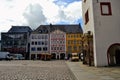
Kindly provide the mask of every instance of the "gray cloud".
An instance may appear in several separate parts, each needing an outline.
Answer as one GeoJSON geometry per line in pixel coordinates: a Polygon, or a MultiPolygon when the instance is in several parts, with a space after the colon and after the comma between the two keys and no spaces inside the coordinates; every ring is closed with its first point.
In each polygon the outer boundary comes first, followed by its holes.
{"type": "Polygon", "coordinates": [[[46,18],[43,13],[42,7],[38,4],[33,4],[35,5],[30,4],[26,9],[26,10],[23,15],[27,22],[29,26],[33,27],[31,28],[36,28],[41,24],[45,24],[46,22],[46,18]]]}

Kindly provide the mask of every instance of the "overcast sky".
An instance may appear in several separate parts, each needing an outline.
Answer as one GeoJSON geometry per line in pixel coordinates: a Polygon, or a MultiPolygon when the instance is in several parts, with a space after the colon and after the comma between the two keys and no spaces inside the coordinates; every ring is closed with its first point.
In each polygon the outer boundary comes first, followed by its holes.
{"type": "Polygon", "coordinates": [[[30,26],[32,29],[36,29],[39,25],[43,24],[44,25],[52,23],[53,24],[77,24],[81,23],[82,17],[82,11],[81,0],[0,0],[0,32],[4,32],[8,31],[11,27],[13,24],[13,26],[22,25],[30,26]]]}

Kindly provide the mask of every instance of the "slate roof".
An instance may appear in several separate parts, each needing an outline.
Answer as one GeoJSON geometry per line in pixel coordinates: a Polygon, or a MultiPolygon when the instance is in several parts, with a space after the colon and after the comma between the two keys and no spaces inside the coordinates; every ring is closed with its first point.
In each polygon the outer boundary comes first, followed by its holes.
{"type": "Polygon", "coordinates": [[[50,25],[40,25],[37,29],[32,32],[33,33],[40,33],[40,30],[44,30],[43,34],[44,33],[48,33],[50,30],[50,25]]]}
{"type": "MultiPolygon", "coordinates": [[[[48,30],[47,34],[49,32],[53,32],[53,31],[58,29],[64,32],[69,33],[83,33],[83,31],[80,24],[76,24],[64,25],[55,25],[49,24],[51,25],[41,25],[34,31],[31,33],[39,33],[40,30],[48,30]]],[[[42,32],[45,33],[47,32],[42,32]]]]}
{"type": "Polygon", "coordinates": [[[83,33],[83,31],[80,24],[76,25],[66,25],[64,26],[66,31],[66,33],[83,33]]]}
{"type": "Polygon", "coordinates": [[[15,32],[32,32],[32,29],[28,26],[12,26],[10,30],[9,29],[8,33],[15,32]]]}

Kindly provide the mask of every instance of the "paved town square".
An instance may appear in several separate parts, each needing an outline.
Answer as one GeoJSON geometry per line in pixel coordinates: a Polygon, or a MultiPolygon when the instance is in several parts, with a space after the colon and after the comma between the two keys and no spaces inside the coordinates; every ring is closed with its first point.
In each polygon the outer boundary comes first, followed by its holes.
{"type": "Polygon", "coordinates": [[[66,61],[59,60],[61,61],[57,60],[53,61],[48,61],[32,60],[16,61],[12,60],[14,61],[0,61],[0,80],[75,80],[75,79],[72,73],[69,69],[66,63],[64,62],[66,61]]]}
{"type": "Polygon", "coordinates": [[[83,63],[81,62],[72,62],[68,61],[66,62],[70,69],[73,73],[75,76],[77,80],[120,80],[120,66],[116,66],[106,67],[95,67],[81,64],[83,63]]]}

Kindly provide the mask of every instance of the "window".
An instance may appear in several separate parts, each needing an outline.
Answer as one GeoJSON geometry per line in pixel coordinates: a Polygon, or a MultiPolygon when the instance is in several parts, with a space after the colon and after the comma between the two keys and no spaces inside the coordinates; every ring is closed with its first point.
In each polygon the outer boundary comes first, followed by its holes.
{"type": "Polygon", "coordinates": [[[47,47],[43,47],[43,51],[47,51],[47,47]]]}
{"type": "Polygon", "coordinates": [[[68,44],[70,44],[70,40],[68,40],[68,44]]]}
{"type": "Polygon", "coordinates": [[[38,46],[37,51],[41,51],[41,47],[39,47],[38,46]]]}
{"type": "Polygon", "coordinates": [[[74,45],[74,50],[77,51],[77,47],[75,46],[74,45]]]}
{"type": "Polygon", "coordinates": [[[45,35],[45,39],[48,39],[48,37],[49,36],[45,35]]]}
{"type": "Polygon", "coordinates": [[[42,39],[44,39],[44,37],[46,36],[42,35],[42,39]]]}
{"type": "Polygon", "coordinates": [[[42,42],[42,45],[44,45],[44,42],[42,42]]]}
{"type": "Polygon", "coordinates": [[[38,39],[41,39],[41,35],[40,36],[39,34],[38,39]]]}
{"type": "Polygon", "coordinates": [[[60,50],[62,50],[62,47],[60,47],[60,50]]]}
{"type": "Polygon", "coordinates": [[[46,46],[48,44],[46,40],[45,43],[46,46]]]}
{"type": "Polygon", "coordinates": [[[42,30],[39,30],[39,33],[42,33],[42,30]]]}
{"type": "Polygon", "coordinates": [[[34,42],[32,40],[31,44],[34,45],[34,42]]]}
{"type": "Polygon", "coordinates": [[[35,42],[35,45],[37,45],[37,42],[35,42]]]}
{"type": "Polygon", "coordinates": [[[71,51],[72,47],[70,46],[68,46],[68,50],[71,51]]]}
{"type": "Polygon", "coordinates": [[[53,47],[51,47],[51,50],[53,50],[53,47]]]}
{"type": "Polygon", "coordinates": [[[21,44],[22,45],[26,45],[26,41],[23,41],[22,39],[21,44]]]}
{"type": "Polygon", "coordinates": [[[70,35],[68,35],[68,38],[70,38],[70,35]]]}
{"type": "Polygon", "coordinates": [[[74,34],[74,38],[76,38],[76,34],[74,34]]]}
{"type": "Polygon", "coordinates": [[[41,41],[38,41],[38,45],[41,45],[42,44],[41,41]]]}
{"type": "Polygon", "coordinates": [[[32,46],[31,51],[36,51],[36,49],[37,48],[33,47],[32,46]]]}
{"type": "Polygon", "coordinates": [[[76,44],[76,40],[74,40],[74,44],[76,44]]]}
{"type": "Polygon", "coordinates": [[[80,44],[79,41],[80,40],[77,40],[77,44],[80,44]]]}
{"type": "Polygon", "coordinates": [[[54,47],[54,50],[56,50],[56,47],[54,47]]]}
{"type": "Polygon", "coordinates": [[[71,40],[71,44],[73,44],[73,40],[71,40]]]}
{"type": "Polygon", "coordinates": [[[32,39],[34,39],[34,36],[32,34],[32,39]]]}
{"type": "Polygon", "coordinates": [[[112,15],[111,5],[110,2],[102,2],[100,3],[101,11],[101,15],[112,15]]]}
{"type": "Polygon", "coordinates": [[[60,41],[60,45],[61,44],[64,42],[60,41]]]}
{"type": "Polygon", "coordinates": [[[85,24],[87,24],[89,20],[89,14],[87,9],[87,12],[85,14],[85,24]]]}
{"type": "Polygon", "coordinates": [[[59,50],[59,47],[57,47],[57,50],[59,50]]]}

